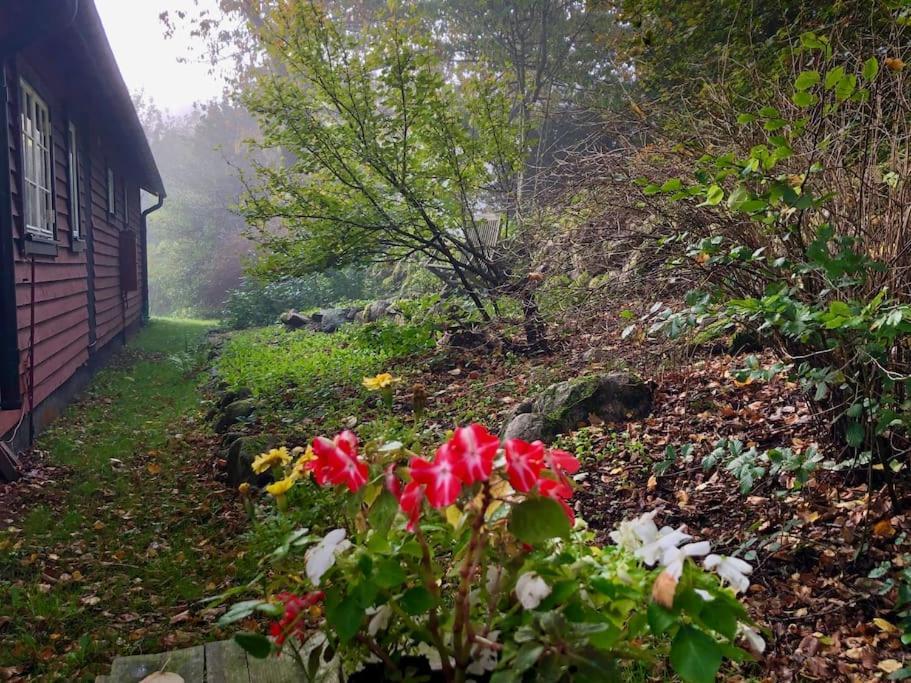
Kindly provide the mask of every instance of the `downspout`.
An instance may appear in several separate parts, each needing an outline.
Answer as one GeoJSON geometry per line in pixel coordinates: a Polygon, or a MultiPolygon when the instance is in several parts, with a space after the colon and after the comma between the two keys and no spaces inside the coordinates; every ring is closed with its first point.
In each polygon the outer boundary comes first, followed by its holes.
{"type": "Polygon", "coordinates": [[[165,195],[161,194],[157,198],[156,204],[141,212],[140,237],[142,256],[142,317],[144,321],[148,321],[150,317],[150,308],[148,274],[148,256],[147,233],[147,216],[163,207],[165,195]]]}
{"type": "Polygon", "coordinates": [[[6,153],[0,153],[0,410],[14,410],[22,408],[22,399],[19,377],[19,366],[18,331],[14,266],[14,245],[12,203],[11,171],[9,153],[10,146],[9,93],[7,79],[7,57],[0,55],[0,149],[6,153]]]}

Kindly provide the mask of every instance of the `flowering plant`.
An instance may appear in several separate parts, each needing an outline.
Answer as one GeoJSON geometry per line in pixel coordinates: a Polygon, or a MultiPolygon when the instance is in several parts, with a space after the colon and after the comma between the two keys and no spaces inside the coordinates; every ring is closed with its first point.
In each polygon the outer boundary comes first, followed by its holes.
{"type": "Polygon", "coordinates": [[[363,377],[362,384],[367,391],[374,392],[379,392],[385,405],[389,408],[392,408],[394,387],[401,379],[393,376],[391,373],[385,372],[372,377],[363,377]]]}
{"type": "Polygon", "coordinates": [[[712,681],[724,658],[738,660],[750,656],[734,644],[741,635],[754,652],[765,646],[735,594],[747,586],[750,567],[742,560],[710,554],[709,542],[695,542],[684,529],[658,528],[652,512],[624,524],[611,535],[616,544],[602,549],[569,504],[580,463],[571,453],[515,439],[502,443],[479,424],[460,428],[428,458],[404,451],[399,444],[362,444],[347,430],[331,440],[319,436],[312,443],[312,457],[301,464],[319,485],[344,487],[353,498],[351,527],[335,529],[323,537],[297,530],[267,559],[273,565],[263,599],[237,603],[221,620],[226,625],[260,611],[276,618],[269,635],[238,634],[238,642],[257,657],[289,649],[311,680],[325,667],[338,667],[343,678],[366,666],[379,666],[392,681],[434,672],[437,681],[489,680],[505,683],[524,680],[525,671],[546,671],[551,680],[610,680],[633,663],[669,654],[670,664],[684,681],[712,681]],[[705,556],[702,568],[693,560],[705,556]]]}

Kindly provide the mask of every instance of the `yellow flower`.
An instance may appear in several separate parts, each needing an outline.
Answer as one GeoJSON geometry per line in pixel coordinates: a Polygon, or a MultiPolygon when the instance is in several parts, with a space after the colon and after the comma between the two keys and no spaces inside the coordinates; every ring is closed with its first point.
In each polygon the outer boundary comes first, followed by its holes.
{"type": "Polygon", "coordinates": [[[252,469],[256,474],[260,474],[270,469],[276,465],[285,465],[290,462],[291,457],[286,446],[280,448],[271,450],[258,456],[252,464],[252,469]]]}
{"type": "Polygon", "coordinates": [[[248,482],[243,482],[238,486],[238,490],[241,495],[245,495],[249,494],[251,486],[248,482]]]}
{"type": "Polygon", "coordinates": [[[286,477],[286,478],[269,485],[266,487],[266,491],[271,495],[278,498],[286,494],[293,486],[295,480],[291,477],[286,477]]]}
{"type": "MultiPolygon", "coordinates": [[[[306,465],[307,463],[316,459],[312,446],[308,446],[305,452],[302,453],[295,463],[290,476],[295,479],[306,477],[308,473],[306,465]]],[[[296,452],[299,449],[295,449],[296,452]]]]}
{"type": "Polygon", "coordinates": [[[390,373],[382,373],[372,377],[364,377],[362,381],[363,386],[369,391],[379,391],[387,388],[400,381],[390,373]]]}

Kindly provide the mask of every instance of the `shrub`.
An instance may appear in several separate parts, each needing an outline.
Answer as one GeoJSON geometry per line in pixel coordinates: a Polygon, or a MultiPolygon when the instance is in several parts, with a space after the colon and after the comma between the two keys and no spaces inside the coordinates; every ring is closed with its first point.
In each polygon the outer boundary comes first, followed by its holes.
{"type": "Polygon", "coordinates": [[[239,288],[229,291],[222,313],[222,324],[231,330],[268,325],[277,322],[279,316],[292,308],[299,310],[331,305],[344,299],[362,299],[370,294],[361,271],[328,271],[302,277],[285,278],[270,282],[262,282],[250,279],[245,280],[239,288]]]}
{"type": "MultiPolygon", "coordinates": [[[[818,412],[833,426],[833,434],[849,446],[845,461],[882,465],[886,474],[903,465],[909,445],[911,369],[907,336],[911,329],[908,206],[911,201],[911,185],[908,181],[909,108],[902,62],[897,52],[851,54],[822,36],[805,33],[789,55],[795,74],[776,99],[719,127],[732,133],[718,135],[713,146],[700,148],[690,173],[639,180],[640,201],[668,219],[662,234],[656,236],[656,251],[675,275],[700,284],[688,294],[686,308],[674,310],[657,302],[646,318],[653,332],[662,330],[675,337],[694,327],[733,330],[741,326],[757,330],[776,347],[786,361],[772,369],[749,368],[740,379],[767,379],[781,371],[797,379],[813,399],[818,412]]],[[[672,154],[652,164],[668,170],[684,156],[672,154]]]]}
{"type": "Polygon", "coordinates": [[[303,529],[293,532],[267,559],[271,567],[263,598],[235,604],[220,621],[225,626],[257,612],[273,617],[270,640],[256,633],[238,634],[238,642],[257,658],[289,649],[311,681],[330,659],[342,678],[374,661],[387,673],[384,680],[409,678],[436,668],[445,681],[464,681],[466,676],[487,677],[499,683],[525,680],[525,672],[546,673],[549,680],[599,681],[617,678],[628,663],[667,655],[674,669],[684,681],[713,681],[724,658],[741,659],[748,655],[732,643],[741,634],[759,651],[765,646],[735,595],[748,587],[751,567],[741,560],[711,554],[708,542],[695,542],[683,529],[657,528],[652,512],[623,525],[611,535],[618,545],[601,549],[569,505],[579,464],[571,454],[514,439],[503,444],[479,424],[458,429],[430,461],[394,443],[373,442],[361,445],[351,431],[332,439],[316,438],[308,449],[263,454],[253,468],[276,471],[278,481],[267,488],[281,509],[288,509],[287,494],[311,475],[317,484],[347,491],[349,525],[320,536],[303,529]],[[692,560],[704,556],[703,569],[692,560]]]}

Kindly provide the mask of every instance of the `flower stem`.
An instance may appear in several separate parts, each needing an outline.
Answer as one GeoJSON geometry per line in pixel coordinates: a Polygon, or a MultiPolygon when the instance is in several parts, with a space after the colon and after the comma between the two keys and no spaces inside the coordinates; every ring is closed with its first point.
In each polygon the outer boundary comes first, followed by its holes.
{"type": "MultiPolygon", "coordinates": [[[[452,683],[455,679],[450,660],[450,653],[444,642],[440,632],[440,627],[436,607],[432,607],[428,614],[428,627],[437,649],[441,657],[442,672],[447,683],[452,683]]],[[[433,576],[432,559],[430,551],[422,530],[418,525],[416,532],[416,537],[421,547],[422,553],[422,568],[426,587],[435,598],[435,602],[439,601],[440,595],[439,588],[433,576]]]]}
{"type": "Polygon", "coordinates": [[[469,606],[470,583],[477,564],[475,557],[480,548],[486,511],[490,503],[490,487],[489,482],[485,481],[482,490],[482,500],[480,508],[473,522],[470,541],[460,572],[461,578],[456,604],[456,611],[453,629],[455,654],[457,667],[461,670],[467,667],[469,663],[471,647],[469,606]]]}

